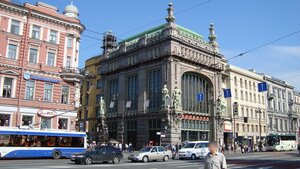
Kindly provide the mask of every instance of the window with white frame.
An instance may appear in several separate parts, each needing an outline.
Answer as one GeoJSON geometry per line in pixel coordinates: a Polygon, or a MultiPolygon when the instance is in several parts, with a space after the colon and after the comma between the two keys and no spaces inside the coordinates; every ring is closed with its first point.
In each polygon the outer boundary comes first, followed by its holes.
{"type": "Polygon", "coordinates": [[[28,81],[26,81],[25,97],[26,100],[33,100],[34,98],[34,92],[35,82],[30,80],[28,81]]]}
{"type": "Polygon", "coordinates": [[[52,43],[57,43],[57,31],[51,30],[50,31],[49,38],[49,42],[52,43]]]}
{"type": "Polygon", "coordinates": [[[10,121],[11,115],[10,114],[6,114],[0,113],[0,126],[10,126],[10,121]]]}
{"type": "Polygon", "coordinates": [[[33,25],[32,27],[31,38],[36,39],[40,39],[41,29],[41,27],[39,26],[33,25]]]}
{"type": "Polygon", "coordinates": [[[51,129],[51,118],[45,117],[41,117],[41,124],[40,128],[43,129],[51,129]]]}
{"type": "Polygon", "coordinates": [[[20,21],[19,21],[12,19],[11,22],[10,33],[17,35],[21,34],[20,33],[20,21]]]}
{"type": "Polygon", "coordinates": [[[42,100],[47,101],[52,101],[52,95],[53,87],[52,83],[45,83],[44,90],[44,99],[42,100]]]}
{"type": "Polygon", "coordinates": [[[7,58],[12,59],[17,59],[17,51],[18,45],[16,44],[9,44],[8,47],[7,58]]]}
{"type": "Polygon", "coordinates": [[[55,53],[51,51],[50,50],[47,54],[47,65],[49,66],[53,66],[51,67],[55,66],[55,53]]]}
{"type": "Polygon", "coordinates": [[[66,68],[70,68],[71,66],[71,56],[67,56],[66,63],[66,68]]]}
{"type": "Polygon", "coordinates": [[[23,115],[22,118],[22,126],[28,126],[32,124],[33,124],[33,116],[29,115],[23,115]]]}
{"type": "Polygon", "coordinates": [[[4,78],[3,88],[2,97],[11,98],[12,96],[12,92],[13,80],[14,80],[13,78],[5,77],[4,78]]]}
{"type": "Polygon", "coordinates": [[[66,118],[59,118],[58,123],[58,129],[68,129],[68,119],[66,118]]]}
{"type": "Polygon", "coordinates": [[[34,48],[30,48],[29,53],[29,62],[32,63],[37,63],[38,51],[38,49],[34,48]]]}
{"type": "Polygon", "coordinates": [[[70,35],[68,35],[67,38],[67,46],[68,48],[72,48],[72,43],[73,45],[72,40],[73,42],[73,37],[70,35]]]}
{"type": "Polygon", "coordinates": [[[64,104],[68,104],[69,98],[69,86],[62,86],[61,99],[61,103],[64,104]]]}

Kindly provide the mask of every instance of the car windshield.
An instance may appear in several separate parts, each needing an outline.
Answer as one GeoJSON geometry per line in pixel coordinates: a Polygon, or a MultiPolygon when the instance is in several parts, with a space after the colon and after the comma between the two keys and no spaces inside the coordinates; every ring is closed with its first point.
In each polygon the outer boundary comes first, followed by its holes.
{"type": "Polygon", "coordinates": [[[194,148],[195,144],[196,143],[189,143],[185,144],[183,148],[194,148]]]}
{"type": "Polygon", "coordinates": [[[149,152],[150,151],[152,147],[145,147],[141,149],[140,152],[149,152]]]}

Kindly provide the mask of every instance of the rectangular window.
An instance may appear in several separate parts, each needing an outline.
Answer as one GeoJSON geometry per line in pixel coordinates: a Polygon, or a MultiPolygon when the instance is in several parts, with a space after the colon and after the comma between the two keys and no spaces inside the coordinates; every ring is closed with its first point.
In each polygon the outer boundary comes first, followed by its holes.
{"type": "Polygon", "coordinates": [[[72,45],[73,37],[69,35],[68,37],[67,35],[67,46],[68,48],[72,48],[72,45]]]}
{"type": "Polygon", "coordinates": [[[279,119],[275,118],[275,129],[278,130],[278,120],[279,119]]]}
{"type": "Polygon", "coordinates": [[[0,114],[0,126],[10,126],[10,119],[11,115],[9,114],[0,114]]]}
{"type": "Polygon", "coordinates": [[[127,82],[127,88],[128,86],[127,95],[127,101],[131,101],[131,104],[129,108],[128,106],[128,109],[133,110],[137,110],[138,100],[138,77],[139,76],[136,75],[128,77],[127,82]]]}
{"type": "Polygon", "coordinates": [[[12,90],[13,78],[11,78],[5,77],[4,79],[4,83],[2,97],[11,98],[12,96],[12,90]]]}
{"type": "Polygon", "coordinates": [[[69,56],[67,56],[66,65],[67,68],[70,68],[71,66],[71,57],[69,56]]]}
{"type": "Polygon", "coordinates": [[[9,44],[8,49],[8,53],[7,58],[12,59],[16,59],[17,57],[17,45],[13,44],[9,44]]]}
{"type": "Polygon", "coordinates": [[[43,117],[41,117],[41,124],[40,128],[43,129],[51,129],[51,118],[43,117]]]}
{"type": "Polygon", "coordinates": [[[26,81],[25,97],[26,100],[33,100],[34,98],[34,92],[35,82],[33,81],[26,81]]]}
{"type": "Polygon", "coordinates": [[[50,31],[49,42],[52,43],[57,43],[57,31],[51,30],[50,31]]]}
{"type": "Polygon", "coordinates": [[[101,79],[98,79],[97,82],[97,89],[102,88],[102,83],[101,79]]]}
{"type": "Polygon", "coordinates": [[[36,39],[40,39],[40,34],[41,28],[39,26],[33,25],[32,28],[32,33],[31,38],[36,39]]]}
{"type": "Polygon", "coordinates": [[[12,20],[11,22],[11,26],[10,33],[17,35],[21,34],[20,33],[20,22],[16,20],[12,20]]]}
{"type": "Polygon", "coordinates": [[[52,91],[53,85],[50,83],[45,83],[44,90],[44,101],[48,101],[48,102],[52,101],[52,91]]]}
{"type": "Polygon", "coordinates": [[[48,52],[47,57],[47,64],[48,66],[52,66],[52,68],[55,64],[54,65],[55,61],[55,53],[51,52],[48,52]]]}
{"type": "Polygon", "coordinates": [[[69,98],[69,86],[62,86],[61,99],[61,103],[64,104],[68,104],[69,98]]]}
{"type": "Polygon", "coordinates": [[[34,48],[30,48],[29,58],[29,62],[32,63],[37,63],[37,56],[38,50],[34,48]]]}
{"type": "Polygon", "coordinates": [[[283,131],[283,121],[284,120],[280,119],[280,130],[283,131]]]}
{"type": "Polygon", "coordinates": [[[159,70],[148,71],[148,89],[149,107],[149,111],[151,112],[159,110],[161,105],[161,88],[162,84],[161,77],[161,71],[159,70]]]}
{"type": "Polygon", "coordinates": [[[285,124],[285,130],[288,131],[288,125],[287,120],[284,120],[285,124]]]}
{"type": "Polygon", "coordinates": [[[33,116],[25,115],[23,115],[22,118],[22,126],[28,126],[32,124],[33,120],[33,116]]]}
{"type": "Polygon", "coordinates": [[[109,82],[109,90],[110,94],[109,99],[110,99],[109,108],[109,114],[112,115],[116,114],[118,111],[118,92],[119,90],[118,79],[114,79],[109,82]]]}
{"type": "Polygon", "coordinates": [[[64,118],[59,118],[58,123],[58,129],[68,129],[68,119],[64,118]]]}

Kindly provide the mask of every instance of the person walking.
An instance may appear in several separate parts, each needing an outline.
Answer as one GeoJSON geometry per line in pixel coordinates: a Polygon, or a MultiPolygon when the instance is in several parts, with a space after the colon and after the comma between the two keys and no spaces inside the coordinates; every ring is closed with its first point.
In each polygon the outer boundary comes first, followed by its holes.
{"type": "Polygon", "coordinates": [[[204,169],[226,169],[227,167],[226,159],[225,157],[222,153],[218,152],[218,143],[215,141],[210,141],[208,145],[209,152],[204,159],[204,169]]]}

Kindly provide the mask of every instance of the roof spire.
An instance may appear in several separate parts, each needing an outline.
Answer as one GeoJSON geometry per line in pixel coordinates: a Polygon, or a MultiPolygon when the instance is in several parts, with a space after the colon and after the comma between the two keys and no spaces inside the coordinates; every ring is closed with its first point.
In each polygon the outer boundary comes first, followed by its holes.
{"type": "Polygon", "coordinates": [[[210,32],[209,36],[208,39],[209,37],[209,42],[212,46],[214,51],[217,52],[219,52],[219,46],[216,40],[217,37],[215,33],[214,24],[212,23],[211,22],[209,30],[210,32]]]}
{"type": "Polygon", "coordinates": [[[171,2],[168,4],[169,6],[167,10],[168,12],[168,16],[166,17],[166,21],[169,23],[174,23],[175,22],[174,11],[173,5],[171,2]]]}

